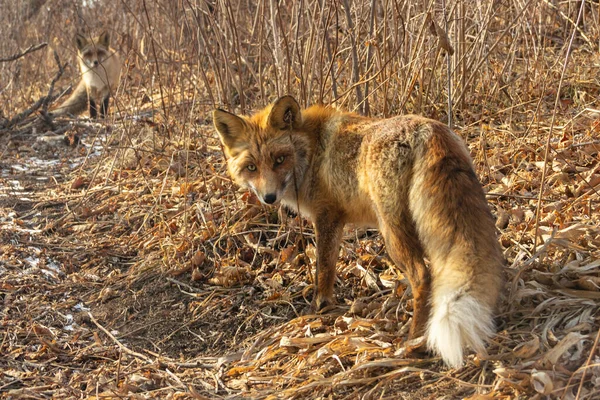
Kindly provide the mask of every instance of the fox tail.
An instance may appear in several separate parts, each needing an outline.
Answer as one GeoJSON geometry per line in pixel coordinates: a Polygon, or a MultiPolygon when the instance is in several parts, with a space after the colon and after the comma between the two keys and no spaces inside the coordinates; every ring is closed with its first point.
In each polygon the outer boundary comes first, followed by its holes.
{"type": "Polygon", "coordinates": [[[485,344],[495,331],[493,319],[503,282],[502,269],[504,262],[496,236],[495,225],[482,188],[474,171],[469,153],[460,138],[443,125],[434,124],[424,129],[414,146],[415,158],[409,204],[421,240],[431,263],[432,282],[430,299],[431,309],[426,332],[427,345],[429,349],[440,356],[450,367],[460,367],[463,363],[463,350],[468,346],[477,352],[485,354],[485,344]]]}
{"type": "Polygon", "coordinates": [[[54,110],[52,112],[55,116],[59,116],[68,114],[72,114],[74,115],[79,114],[86,110],[88,103],[88,95],[87,91],[86,86],[83,80],[82,80],[75,89],[68,99],[54,110]]]}

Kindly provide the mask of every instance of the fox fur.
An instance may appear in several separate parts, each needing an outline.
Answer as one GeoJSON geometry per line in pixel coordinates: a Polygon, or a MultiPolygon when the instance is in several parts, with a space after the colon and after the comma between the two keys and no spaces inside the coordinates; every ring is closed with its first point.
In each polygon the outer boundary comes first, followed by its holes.
{"type": "Polygon", "coordinates": [[[504,261],[496,236],[494,221],[467,149],[462,140],[442,123],[414,115],[402,116],[386,119],[372,119],[318,105],[301,111],[294,97],[284,96],[271,105],[251,116],[238,116],[219,109],[213,112],[214,124],[226,152],[229,173],[237,184],[252,189],[263,204],[282,203],[312,220],[316,231],[317,262],[315,305],[320,310],[334,301],[335,268],[344,225],[350,223],[378,228],[383,236],[388,254],[409,279],[414,299],[409,338],[425,337],[427,347],[452,367],[462,366],[465,347],[485,354],[485,343],[494,333],[493,317],[503,284],[502,269],[504,261]],[[424,261],[425,255],[431,261],[428,268],[424,261]]]}
{"type": "Polygon", "coordinates": [[[80,34],[76,34],[75,43],[77,48],[78,60],[82,78],[75,90],[67,100],[52,113],[56,115],[73,114],[79,114],[89,107],[90,118],[97,118],[99,106],[100,116],[104,117],[108,114],[110,96],[114,94],[120,78],[121,66],[120,60],[116,51],[110,47],[110,35],[106,31],[96,38],[90,38],[80,34]]]}

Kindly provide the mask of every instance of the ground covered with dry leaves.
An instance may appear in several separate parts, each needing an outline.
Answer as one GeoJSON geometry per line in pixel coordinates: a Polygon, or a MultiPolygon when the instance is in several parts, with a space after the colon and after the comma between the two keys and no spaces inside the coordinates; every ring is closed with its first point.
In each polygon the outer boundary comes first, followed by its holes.
{"type": "Polygon", "coordinates": [[[463,105],[454,129],[468,144],[497,222],[499,237],[507,260],[505,293],[497,319],[498,332],[489,345],[487,354],[469,355],[463,369],[450,370],[432,356],[405,357],[405,341],[412,312],[410,287],[400,271],[389,261],[380,236],[374,231],[347,229],[337,265],[336,307],[321,315],[311,313],[312,282],[315,266],[314,232],[309,222],[280,209],[262,207],[252,194],[237,189],[227,176],[223,153],[210,124],[210,106],[194,103],[202,93],[183,93],[167,96],[157,89],[137,92],[134,78],[128,91],[130,102],[144,105],[133,112],[122,104],[108,120],[94,122],[84,117],[49,120],[43,109],[24,116],[6,109],[0,120],[0,397],[12,399],[128,398],[265,399],[488,399],[541,398],[600,399],[599,329],[600,325],[600,87],[597,82],[599,59],[586,51],[573,53],[561,95],[555,109],[560,63],[546,87],[530,81],[526,98],[500,92],[495,110],[475,103],[463,105]],[[193,117],[180,120],[193,102],[193,117]]]}
{"type": "Polygon", "coordinates": [[[338,265],[337,297],[340,306],[323,315],[310,314],[311,278],[315,265],[314,235],[310,224],[281,210],[259,206],[254,196],[236,189],[226,176],[223,154],[208,123],[188,127],[190,139],[184,143],[156,120],[119,118],[96,123],[84,119],[56,121],[82,140],[65,140],[60,136],[36,137],[30,134],[2,133],[0,236],[0,286],[2,327],[0,393],[7,398],[151,397],[160,398],[425,398],[533,398],[541,394],[567,398],[592,398],[600,389],[600,359],[597,354],[600,307],[600,231],[598,220],[600,178],[599,149],[600,112],[590,108],[574,116],[565,107],[558,122],[547,185],[543,193],[538,248],[533,247],[533,224],[543,162],[536,161],[545,144],[537,137],[549,127],[498,123],[456,129],[469,143],[495,215],[507,261],[505,297],[498,320],[499,331],[489,347],[489,354],[471,356],[461,370],[448,370],[436,358],[404,358],[403,345],[411,311],[410,290],[404,277],[390,262],[376,232],[347,230],[338,265]],[[406,291],[400,299],[391,294],[396,282],[406,291]]]}

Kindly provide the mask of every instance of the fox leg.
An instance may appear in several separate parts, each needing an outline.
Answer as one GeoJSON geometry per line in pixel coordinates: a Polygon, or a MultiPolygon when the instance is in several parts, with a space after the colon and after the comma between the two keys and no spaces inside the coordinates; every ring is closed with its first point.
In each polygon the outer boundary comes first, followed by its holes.
{"type": "Polygon", "coordinates": [[[90,96],[89,101],[89,108],[90,118],[95,119],[97,118],[97,108],[96,103],[90,96]]]}
{"type": "Polygon", "coordinates": [[[340,222],[341,218],[333,213],[323,213],[315,219],[315,227],[317,247],[317,265],[315,283],[316,287],[316,291],[313,304],[317,311],[321,310],[330,305],[334,304],[333,294],[336,271],[336,266],[343,229],[344,223],[340,222]]]}
{"type": "Polygon", "coordinates": [[[409,339],[414,339],[424,335],[426,330],[427,323],[430,312],[429,299],[431,287],[431,275],[424,263],[424,253],[412,221],[404,221],[398,226],[393,227],[386,226],[381,229],[384,237],[387,252],[397,266],[398,265],[406,275],[410,283],[413,294],[413,317],[409,332],[409,339]]]}
{"type": "Polygon", "coordinates": [[[100,115],[103,119],[108,113],[109,105],[109,96],[106,96],[103,101],[101,107],[100,111],[100,115]]]}

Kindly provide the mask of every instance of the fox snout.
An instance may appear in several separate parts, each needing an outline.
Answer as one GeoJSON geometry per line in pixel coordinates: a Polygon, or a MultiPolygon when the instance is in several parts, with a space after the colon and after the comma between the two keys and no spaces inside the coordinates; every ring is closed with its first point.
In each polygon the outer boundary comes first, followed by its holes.
{"type": "Polygon", "coordinates": [[[99,59],[97,58],[92,58],[88,59],[86,63],[87,63],[90,68],[91,68],[95,67],[99,65],[99,59]]]}
{"type": "Polygon", "coordinates": [[[247,182],[247,184],[254,192],[262,203],[268,205],[273,205],[281,201],[288,186],[289,180],[284,177],[280,177],[276,174],[272,173],[273,174],[266,174],[259,179],[247,182]]]}
{"type": "Polygon", "coordinates": [[[84,58],[84,60],[83,60],[85,64],[89,68],[93,68],[98,66],[99,64],[99,60],[96,58],[84,58]]]}
{"type": "Polygon", "coordinates": [[[255,193],[259,199],[263,204],[271,205],[275,204],[278,200],[282,197],[278,195],[277,191],[269,191],[265,192],[260,190],[256,187],[252,185],[250,185],[250,186],[255,193]]]}
{"type": "Polygon", "coordinates": [[[277,195],[274,193],[269,193],[264,196],[264,202],[268,204],[274,204],[277,199],[277,195]]]}

